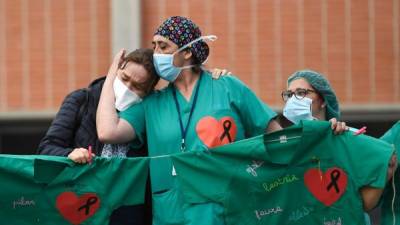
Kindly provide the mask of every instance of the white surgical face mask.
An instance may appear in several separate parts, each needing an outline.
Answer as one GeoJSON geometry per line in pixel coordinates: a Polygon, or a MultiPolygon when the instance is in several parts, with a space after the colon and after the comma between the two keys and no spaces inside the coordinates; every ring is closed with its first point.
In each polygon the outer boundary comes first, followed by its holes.
{"type": "MultiPolygon", "coordinates": [[[[183,69],[187,69],[196,66],[194,65],[190,65],[182,67],[178,67],[174,66],[173,62],[174,58],[173,58],[175,54],[179,52],[197,42],[203,40],[209,40],[213,41],[217,39],[218,38],[214,35],[209,35],[211,36],[202,36],[183,46],[173,53],[171,54],[160,54],[154,53],[153,56],[153,63],[155,67],[157,73],[161,78],[170,82],[174,82],[179,75],[183,69]]],[[[202,63],[204,64],[207,60],[206,60],[202,63]]]]}
{"type": "Polygon", "coordinates": [[[312,115],[312,99],[305,97],[300,100],[298,99],[293,95],[293,96],[288,99],[285,106],[283,110],[283,115],[289,120],[295,124],[297,124],[302,120],[313,120],[314,118],[312,115]]]}
{"type": "Polygon", "coordinates": [[[116,77],[113,84],[113,87],[115,95],[115,108],[119,111],[123,111],[130,107],[132,105],[138,103],[142,101],[141,97],[134,92],[130,90],[129,89],[118,77],[116,77]]]}

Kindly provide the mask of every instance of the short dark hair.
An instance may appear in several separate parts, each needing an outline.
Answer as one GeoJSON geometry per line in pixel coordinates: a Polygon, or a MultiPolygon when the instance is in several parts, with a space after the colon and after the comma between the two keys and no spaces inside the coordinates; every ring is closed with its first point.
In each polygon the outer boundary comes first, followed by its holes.
{"type": "Polygon", "coordinates": [[[157,73],[154,66],[153,61],[153,55],[154,51],[151,49],[144,48],[140,48],[133,51],[124,57],[124,59],[120,67],[120,70],[124,68],[128,62],[133,62],[142,65],[147,72],[149,76],[149,77],[143,86],[145,86],[146,87],[142,88],[145,93],[146,94],[150,93],[154,88],[158,82],[160,78],[157,73]]]}

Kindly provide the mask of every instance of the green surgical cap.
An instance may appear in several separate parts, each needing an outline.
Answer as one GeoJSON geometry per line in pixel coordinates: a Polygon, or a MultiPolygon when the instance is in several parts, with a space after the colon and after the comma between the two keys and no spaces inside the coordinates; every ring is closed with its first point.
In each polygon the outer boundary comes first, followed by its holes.
{"type": "Polygon", "coordinates": [[[336,95],[329,82],[323,75],[317,72],[310,70],[301,70],[297,71],[289,77],[287,82],[288,86],[292,81],[302,78],[306,80],[319,94],[323,97],[327,107],[326,112],[327,120],[334,118],[340,118],[340,113],[339,104],[336,95]]]}

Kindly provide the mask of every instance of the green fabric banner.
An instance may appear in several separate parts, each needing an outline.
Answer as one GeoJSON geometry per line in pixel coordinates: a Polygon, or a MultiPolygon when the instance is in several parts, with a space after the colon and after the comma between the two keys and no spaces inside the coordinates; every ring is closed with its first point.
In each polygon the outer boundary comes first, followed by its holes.
{"type": "Polygon", "coordinates": [[[394,151],[392,146],[380,140],[364,135],[354,136],[352,132],[347,132],[341,135],[334,135],[328,122],[311,122],[305,121],[300,124],[272,134],[259,136],[220,147],[204,152],[188,152],[172,156],[172,161],[177,173],[178,183],[186,203],[195,205],[200,203],[215,202],[223,206],[226,225],[249,225],[266,224],[270,225],[293,224],[302,224],[306,225],[321,224],[339,225],[346,224],[358,225],[365,224],[362,202],[359,192],[360,187],[369,186],[380,188],[384,188],[386,181],[386,174],[389,160],[394,151]]]}
{"type": "Polygon", "coordinates": [[[364,186],[379,188],[385,188],[388,162],[394,151],[393,147],[385,142],[365,135],[354,136],[352,132],[347,132],[341,135],[334,135],[328,122],[312,121],[305,121],[297,125],[271,134],[263,135],[208,150],[192,151],[159,157],[129,158],[124,159],[95,157],[91,164],[79,165],[64,157],[0,155],[0,180],[1,184],[0,201],[0,218],[10,224],[50,224],[64,225],[93,224],[100,225],[107,224],[112,211],[122,205],[143,204],[150,160],[155,167],[159,161],[165,158],[170,159],[175,169],[173,176],[174,188],[153,194],[154,225],[158,218],[169,218],[170,224],[220,224],[222,220],[228,225],[326,224],[334,225],[345,224],[360,225],[365,223],[359,189],[364,186]],[[175,202],[175,205],[161,204],[166,202],[175,202]]]}
{"type": "Polygon", "coordinates": [[[73,163],[70,159],[64,157],[50,156],[28,156],[0,155],[0,181],[1,185],[0,200],[0,214],[1,222],[7,221],[7,224],[30,225],[34,224],[47,225],[76,225],[80,224],[107,225],[112,211],[122,205],[133,205],[143,203],[148,170],[149,158],[110,159],[102,158],[95,158],[91,164],[81,165],[73,163]]]}

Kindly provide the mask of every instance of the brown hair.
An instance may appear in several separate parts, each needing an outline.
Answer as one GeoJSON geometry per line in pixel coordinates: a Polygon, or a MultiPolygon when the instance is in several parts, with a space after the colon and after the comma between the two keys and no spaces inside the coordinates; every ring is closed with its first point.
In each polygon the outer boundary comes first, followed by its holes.
{"type": "Polygon", "coordinates": [[[138,85],[138,89],[143,91],[146,95],[150,93],[154,88],[158,82],[160,78],[157,74],[153,63],[153,55],[154,51],[151,49],[144,48],[140,48],[133,51],[124,57],[124,59],[119,68],[124,69],[128,62],[133,62],[137,64],[142,65],[147,72],[149,76],[149,78],[142,84],[138,85]]]}

